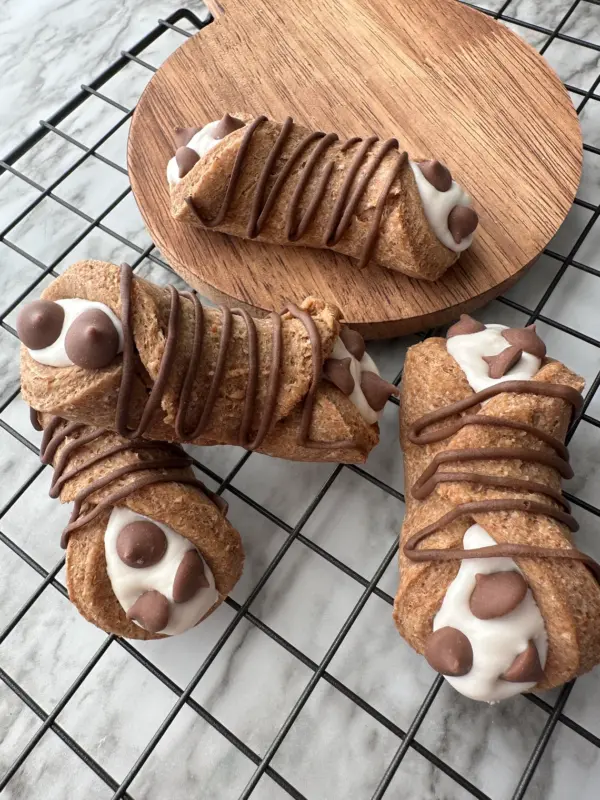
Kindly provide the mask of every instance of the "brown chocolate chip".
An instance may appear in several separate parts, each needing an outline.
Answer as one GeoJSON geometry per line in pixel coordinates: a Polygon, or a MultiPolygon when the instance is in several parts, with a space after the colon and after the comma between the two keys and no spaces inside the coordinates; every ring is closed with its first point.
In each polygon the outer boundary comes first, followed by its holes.
{"type": "Polygon", "coordinates": [[[468,638],[458,629],[447,626],[439,629],[430,635],[426,642],[424,655],[431,667],[441,674],[456,677],[465,675],[471,670],[473,662],[472,646],[468,638]]]}
{"type": "Polygon", "coordinates": [[[418,165],[422,173],[429,183],[440,192],[446,192],[452,187],[452,177],[448,168],[443,164],[436,160],[427,160],[429,161],[419,162],[418,165]]]}
{"type": "Polygon", "coordinates": [[[182,178],[189,173],[196,163],[199,161],[200,157],[196,151],[186,146],[182,146],[177,149],[175,156],[177,165],[178,165],[179,177],[182,178]]]}
{"type": "Polygon", "coordinates": [[[110,364],[118,353],[119,343],[119,336],[116,328],[109,316],[102,309],[93,308],[81,313],[70,325],[65,338],[65,350],[68,356],[75,365],[87,369],[100,369],[110,364]]]}
{"type": "Polygon", "coordinates": [[[377,412],[382,410],[390,396],[398,394],[398,389],[392,384],[386,381],[374,372],[367,371],[362,373],[361,378],[361,388],[367,402],[372,409],[377,412]]]}
{"type": "Polygon", "coordinates": [[[509,682],[522,683],[538,683],[542,678],[544,673],[539,659],[539,655],[536,647],[534,643],[530,641],[526,650],[517,656],[508,669],[501,675],[501,679],[509,682]]]}
{"type": "Polygon", "coordinates": [[[471,207],[463,206],[455,206],[450,212],[448,219],[448,228],[455,242],[460,245],[461,241],[474,232],[478,225],[478,215],[471,207]]]}
{"type": "Polygon", "coordinates": [[[146,520],[137,520],[127,525],[119,532],[116,542],[116,550],[119,557],[124,563],[135,569],[153,566],[161,560],[167,550],[167,539],[162,529],[154,523],[146,520]]]}
{"type": "Polygon", "coordinates": [[[204,566],[202,559],[196,550],[189,550],[184,556],[178,568],[174,579],[173,588],[173,599],[175,603],[183,603],[191,599],[200,589],[208,587],[209,583],[205,575],[204,566]]]}
{"type": "Polygon", "coordinates": [[[540,359],[544,358],[546,354],[546,346],[542,339],[537,335],[535,323],[524,328],[509,328],[501,332],[502,336],[511,344],[519,348],[525,352],[529,353],[540,359]]]}
{"type": "Polygon", "coordinates": [[[458,335],[470,334],[480,332],[486,329],[485,325],[466,314],[461,314],[459,321],[450,327],[447,332],[446,337],[448,339],[458,335]]]}
{"type": "Polygon", "coordinates": [[[127,618],[136,622],[143,628],[152,633],[157,633],[162,630],[167,626],[169,619],[169,603],[166,597],[156,590],[149,590],[142,594],[131,607],[127,613],[127,618]]]}
{"type": "Polygon", "coordinates": [[[341,329],[340,334],[340,339],[348,351],[359,361],[361,360],[365,352],[365,343],[363,338],[360,333],[351,329],[344,325],[341,329]]]}
{"type": "Polygon", "coordinates": [[[31,350],[40,350],[54,343],[58,338],[61,332],[64,319],[64,308],[55,302],[44,300],[37,300],[23,306],[19,311],[16,322],[17,333],[22,343],[31,350]]]}
{"type": "Polygon", "coordinates": [[[181,147],[186,146],[196,133],[200,131],[200,127],[177,127],[175,130],[174,137],[175,143],[177,148],[181,147]]]}
{"type": "Polygon", "coordinates": [[[219,140],[222,139],[234,131],[245,126],[245,123],[241,120],[226,113],[212,132],[212,138],[219,140]]]}
{"type": "Polygon", "coordinates": [[[490,378],[497,379],[502,377],[521,359],[523,351],[516,346],[511,346],[502,350],[499,354],[492,356],[483,356],[483,360],[489,365],[488,373],[490,378]]]}
{"type": "Polygon", "coordinates": [[[493,619],[506,615],[515,609],[523,600],[527,592],[528,586],[522,575],[515,571],[505,571],[488,574],[476,574],[476,585],[470,597],[469,604],[471,611],[476,618],[484,620],[493,619]]]}
{"type": "Polygon", "coordinates": [[[350,370],[351,359],[348,357],[343,359],[330,358],[325,361],[323,368],[323,373],[325,377],[342,391],[346,395],[350,395],[354,389],[355,383],[350,370]]]}

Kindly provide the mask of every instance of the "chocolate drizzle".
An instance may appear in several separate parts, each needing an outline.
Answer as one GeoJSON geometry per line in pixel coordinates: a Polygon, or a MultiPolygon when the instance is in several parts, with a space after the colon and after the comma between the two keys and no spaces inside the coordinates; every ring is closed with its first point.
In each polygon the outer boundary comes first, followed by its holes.
{"type": "Polygon", "coordinates": [[[580,409],[583,401],[581,394],[569,386],[522,380],[498,383],[455,403],[430,412],[414,422],[409,428],[408,438],[413,444],[424,445],[447,439],[467,425],[491,425],[524,431],[537,436],[539,440],[553,449],[555,453],[548,453],[541,450],[518,448],[486,448],[440,451],[412,487],[412,496],[423,501],[443,482],[469,482],[516,491],[524,491],[549,497],[563,508],[527,499],[488,499],[460,504],[435,522],[418,531],[408,539],[403,548],[404,554],[414,562],[444,562],[464,559],[500,557],[561,559],[582,562],[600,583],[600,565],[590,557],[575,548],[548,548],[523,544],[507,543],[469,550],[455,548],[443,549],[417,549],[421,542],[461,517],[482,513],[513,511],[547,516],[565,525],[572,531],[578,530],[578,524],[569,512],[569,505],[560,492],[534,481],[509,477],[480,474],[473,472],[437,472],[442,463],[463,461],[516,459],[535,462],[555,469],[564,477],[572,477],[567,448],[559,440],[529,424],[496,417],[474,414],[466,415],[448,425],[426,432],[427,427],[474,407],[501,393],[510,392],[558,398],[568,403],[575,409],[580,409]]]}
{"type": "MultiPolygon", "coordinates": [[[[92,429],[86,433],[82,433],[87,426],[82,423],[68,423],[60,417],[53,417],[44,430],[40,451],[42,464],[51,464],[60,447],[64,445],[54,464],[54,472],[49,495],[57,498],[65,482],[77,477],[86,470],[120,452],[146,450],[169,451],[171,456],[124,465],[85,485],[75,497],[70,520],[61,537],[61,547],[66,548],[71,533],[85,525],[107,508],[113,506],[144,486],[170,482],[196,487],[206,495],[224,516],[227,511],[227,503],[218,495],[209,490],[203,483],[196,478],[170,474],[169,471],[187,469],[193,462],[178,445],[136,440],[112,446],[91,457],[72,470],[66,471],[72,454],[83,446],[96,440],[106,432],[101,429],[92,429]],[[145,471],[150,473],[135,480],[110,493],[87,511],[83,506],[93,493],[110,485],[113,481],[139,471],[145,471]]],[[[37,429],[41,430],[37,412],[31,408],[31,421],[37,429]]]]}
{"type": "MultiPolygon", "coordinates": [[[[204,319],[202,307],[196,296],[187,292],[181,295],[170,284],[170,307],[164,351],[153,386],[143,409],[139,423],[135,429],[128,428],[128,419],[135,373],[135,353],[131,319],[132,271],[128,264],[121,264],[121,319],[123,330],[123,372],[117,402],[115,428],[122,438],[137,440],[146,433],[161,402],[173,365],[179,329],[180,297],[185,297],[192,302],[194,309],[194,326],[192,351],[186,366],[175,421],[176,438],[193,441],[207,429],[223,381],[228,349],[233,333],[233,316],[240,316],[245,323],[248,335],[248,378],[237,444],[250,450],[258,449],[275,421],[275,408],[278,394],[283,345],[282,321],[280,316],[272,312],[272,340],[271,363],[264,405],[256,433],[252,439],[251,431],[256,409],[259,372],[258,336],[255,322],[245,310],[219,306],[222,316],[221,336],[212,380],[199,418],[195,421],[190,419],[190,399],[202,356],[204,319]]],[[[313,449],[343,449],[355,446],[353,439],[336,442],[314,441],[309,438],[316,396],[321,376],[323,358],[320,334],[312,315],[291,303],[283,310],[303,323],[311,344],[312,376],[308,391],[304,398],[298,444],[313,449]]]]}
{"type": "MultiPolygon", "coordinates": [[[[268,194],[266,187],[294,127],[293,119],[289,116],[283,124],[280,132],[266,159],[256,184],[245,236],[251,239],[259,236],[273,209],[294,167],[310,147],[314,146],[301,170],[286,212],[285,236],[289,242],[299,241],[307,232],[325,196],[330,179],[335,167],[334,160],[324,163],[314,191],[302,216],[298,219],[299,208],[307,186],[318,164],[325,160],[327,150],[340,139],[335,133],[310,132],[299,142],[284,162],[268,194]]],[[[344,152],[358,145],[356,154],[350,164],[328,221],[322,247],[334,247],[346,233],[357,211],[358,205],[368,186],[386,156],[395,150],[397,156],[381,190],[359,260],[359,268],[365,267],[374,254],[382,218],[392,185],[407,162],[408,156],[405,151],[398,152],[399,144],[395,138],[384,140],[368,162],[372,149],[379,141],[378,137],[372,136],[364,140],[354,137],[342,144],[339,151],[344,152]],[[367,165],[359,181],[355,180],[361,168],[367,165]]],[[[247,125],[241,140],[221,206],[212,220],[205,218],[194,204],[191,195],[184,199],[204,228],[215,228],[222,224],[227,214],[244,167],[245,158],[255,133],[262,124],[268,121],[266,116],[260,115],[247,125]]]]}

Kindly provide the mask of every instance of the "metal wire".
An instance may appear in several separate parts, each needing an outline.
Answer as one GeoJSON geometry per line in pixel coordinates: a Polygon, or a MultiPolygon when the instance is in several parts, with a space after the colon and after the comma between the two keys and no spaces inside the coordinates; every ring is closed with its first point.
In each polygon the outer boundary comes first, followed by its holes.
{"type": "MultiPolygon", "coordinates": [[[[112,790],[114,798],[130,798],[130,786],[183,707],[191,709],[255,766],[255,771],[239,798],[248,799],[265,774],[293,799],[305,798],[271,763],[317,685],[323,680],[398,739],[398,748],[378,782],[373,799],[390,797],[388,790],[408,751],[416,752],[472,796],[485,800],[489,796],[416,738],[444,682],[440,675],[435,679],[406,731],[329,672],[327,668],[371,596],[391,605],[394,598],[377,585],[398,549],[395,541],[369,580],[302,532],[305,526],[343,470],[371,483],[398,502],[398,520],[404,500],[402,493],[359,466],[336,466],[293,527],[231,483],[252,454],[246,452],[224,477],[195,460],[195,466],[218,484],[218,492],[228,491],[275,526],[287,537],[242,605],[229,597],[227,602],[235,615],[187,685],[182,688],[128,642],[111,635],[106,638],[51,711],[47,712],[2,668],[0,679],[41,721],[41,725],[0,779],[0,792],[6,788],[49,729],[54,732],[69,749],[112,790]],[[122,781],[115,779],[71,736],[57,723],[57,718],[110,647],[119,647],[172,692],[174,704],[122,781]],[[243,619],[256,628],[313,673],[263,756],[255,752],[191,695],[243,619]],[[322,558],[363,589],[358,601],[325,654],[318,663],[251,612],[252,604],[294,542],[322,558]]],[[[192,35],[177,23],[189,22],[198,30],[208,24],[184,8],[157,22],[157,26],[69,101],[0,162],[0,175],[6,171],[35,190],[37,196],[0,231],[0,241],[38,268],[39,274],[0,315],[0,326],[13,337],[16,333],[6,318],[46,276],[56,276],[56,267],[93,231],[98,229],[137,254],[132,266],[137,269],[146,259],[169,270],[169,266],[151,246],[142,247],[111,228],[104,220],[130,194],[130,186],[96,216],[91,216],[55,193],[64,180],[91,158],[124,175],[126,170],[98,150],[128,122],[134,112],[100,90],[130,62],[154,73],[157,68],[144,58],[144,52],[167,31],[185,37],[192,35]],[[51,263],[45,263],[20,246],[15,228],[46,199],[52,200],[85,222],[84,228],[51,263]],[[82,155],[47,186],[41,186],[20,170],[18,160],[51,133],[81,150],[82,155]],[[90,147],[63,131],[59,125],[91,97],[122,113],[122,117],[90,147]]],[[[574,258],[600,216],[600,207],[578,198],[576,204],[592,213],[579,236],[565,256],[548,249],[546,255],[561,264],[534,308],[528,308],[509,297],[500,298],[500,302],[526,315],[529,323],[539,321],[600,349],[600,340],[543,313],[569,267],[600,279],[600,271],[574,258]]],[[[548,717],[521,776],[515,775],[514,800],[523,799],[557,725],[564,725],[593,746],[600,747],[600,738],[565,714],[565,707],[574,683],[564,686],[554,706],[533,694],[527,699],[548,717]]],[[[66,589],[57,577],[65,564],[62,558],[49,572],[0,529],[0,542],[26,563],[43,579],[0,633],[0,645],[47,591],[57,591],[66,597],[66,589]]],[[[512,0],[506,0],[497,11],[477,9],[498,19],[547,35],[540,52],[545,52],[555,39],[600,51],[600,46],[565,34],[562,30],[585,0],[574,0],[553,30],[508,15],[512,0]]],[[[583,407],[573,421],[567,438],[571,439],[582,421],[600,428],[600,422],[587,412],[600,384],[599,371],[588,390],[583,407]]],[[[0,527],[3,518],[45,468],[40,465],[0,509],[0,527]]],[[[566,85],[580,99],[578,114],[590,100],[599,100],[600,74],[587,91],[566,85]]],[[[2,418],[0,427],[35,454],[39,449],[2,418]]],[[[598,517],[600,507],[569,493],[570,503],[598,517]]],[[[17,388],[0,405],[0,414],[19,396],[17,388]]],[[[600,155],[600,149],[585,143],[584,150],[600,155]]]]}

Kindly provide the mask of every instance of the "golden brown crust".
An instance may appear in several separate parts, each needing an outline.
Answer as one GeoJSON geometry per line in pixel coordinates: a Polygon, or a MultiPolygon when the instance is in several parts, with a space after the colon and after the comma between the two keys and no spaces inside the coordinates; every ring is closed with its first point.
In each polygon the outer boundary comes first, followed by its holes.
{"type": "MultiPolygon", "coordinates": [[[[260,451],[290,459],[309,460],[364,461],[368,452],[378,441],[378,427],[367,425],[349,399],[340,391],[322,381],[318,388],[313,423],[314,431],[325,431],[323,438],[333,441],[345,441],[348,429],[355,432],[356,446],[337,450],[335,455],[297,445],[301,417],[298,413],[312,380],[312,352],[309,338],[302,322],[285,314],[282,322],[283,342],[280,382],[272,428],[260,451]]],[[[21,352],[21,376],[23,397],[33,408],[74,420],[114,429],[117,398],[122,376],[122,356],[105,369],[92,371],[75,367],[57,368],[38,364],[23,346],[21,352]]],[[[169,290],[136,278],[133,284],[132,323],[134,340],[138,355],[129,419],[132,425],[139,420],[151,386],[157,375],[165,344],[170,304],[169,290]]],[[[242,318],[234,317],[232,339],[228,348],[223,382],[207,427],[198,437],[184,439],[196,444],[237,444],[249,368],[247,330],[242,318]]],[[[53,300],[76,297],[104,302],[119,316],[122,312],[119,287],[120,271],[117,266],[95,261],[83,261],[73,265],[44,291],[43,298],[53,300]]],[[[145,435],[155,440],[180,441],[174,429],[182,383],[192,346],[193,307],[190,300],[182,297],[176,353],[161,405],[155,414],[145,435]]],[[[195,422],[200,416],[214,370],[222,327],[222,315],[218,309],[204,308],[204,340],[201,365],[193,385],[190,401],[190,419],[195,422]]],[[[310,297],[302,306],[311,315],[319,331],[324,359],[330,354],[340,329],[339,309],[310,297]]],[[[258,335],[259,371],[254,430],[264,408],[271,363],[272,341],[272,323],[268,318],[255,321],[258,335]]]]}
{"type": "MultiPolygon", "coordinates": [[[[444,339],[429,339],[409,350],[404,369],[400,413],[401,441],[404,449],[407,511],[401,537],[402,545],[416,532],[462,503],[495,498],[527,498],[548,503],[548,498],[540,495],[462,482],[440,483],[429,497],[422,501],[413,499],[410,489],[438,451],[490,446],[499,447],[524,447],[548,451],[549,447],[532,434],[507,428],[472,425],[463,428],[450,439],[425,446],[412,444],[408,437],[408,429],[413,422],[431,410],[448,405],[473,394],[462,371],[448,352],[444,339]]],[[[592,668],[600,659],[600,637],[597,632],[600,615],[600,589],[588,569],[580,563],[547,559],[515,558],[528,581],[545,622],[549,644],[544,680],[537,687],[545,689],[558,685],[592,668]]],[[[414,563],[400,551],[401,581],[394,607],[394,618],[401,633],[417,651],[421,653],[447,588],[457,573],[459,563],[414,563]]],[[[499,543],[509,542],[560,548],[570,547],[571,534],[563,524],[545,516],[527,514],[521,511],[479,513],[460,519],[429,537],[422,546],[428,548],[461,548],[463,533],[476,521],[499,543]]],[[[564,441],[572,408],[562,399],[532,395],[503,393],[491,399],[477,413],[528,423],[564,441]]],[[[444,471],[474,471],[484,474],[533,480],[556,489],[560,487],[560,478],[553,468],[535,463],[509,459],[445,464],[444,471]]],[[[561,384],[582,390],[584,381],[560,363],[547,360],[533,380],[561,384]]]]}
{"type": "MultiPolygon", "coordinates": [[[[417,278],[436,281],[457,259],[458,254],[444,246],[434,234],[427,221],[411,167],[406,161],[390,190],[373,258],[379,264],[417,278]]],[[[172,214],[179,221],[202,227],[200,222],[185,200],[188,196],[206,219],[215,218],[222,202],[245,129],[241,128],[227,136],[198,161],[188,174],[171,189],[172,214]]],[[[213,229],[245,239],[255,186],[267,156],[282,128],[282,123],[269,121],[259,126],[253,135],[233,201],[223,223],[213,229]]],[[[396,162],[397,153],[387,155],[368,186],[349,227],[340,240],[332,249],[358,259],[372,223],[378,201],[390,171],[396,162]]],[[[350,165],[356,155],[356,147],[342,152],[343,142],[336,142],[327,149],[326,162],[334,162],[335,166],[319,211],[298,244],[320,248],[326,237],[327,224],[350,165]]],[[[285,183],[272,211],[257,240],[279,244],[290,244],[285,236],[287,210],[305,160],[300,158],[285,183]]],[[[280,163],[284,163],[298,144],[310,131],[301,125],[295,125],[282,151],[280,163]]],[[[315,169],[307,185],[299,206],[299,218],[305,210],[321,177],[321,169],[315,169]]],[[[365,161],[356,179],[365,173],[376,152],[375,147],[365,161]]],[[[267,195],[277,175],[275,171],[266,187],[267,195]]]]}
{"type": "MultiPolygon", "coordinates": [[[[241,576],[244,558],[240,536],[215,505],[199,488],[178,483],[176,478],[187,479],[194,477],[191,468],[167,471],[152,465],[174,454],[166,447],[138,451],[132,446],[87,468],[82,468],[87,461],[119,444],[125,444],[125,440],[110,432],[104,432],[100,437],[74,451],[63,474],[82,469],[63,485],[60,494],[60,502],[70,502],[90,483],[128,465],[144,462],[149,468],[118,478],[88,497],[82,513],[87,513],[116,491],[147,475],[158,473],[171,476],[174,480],[140,488],[119,501],[118,505],[163,523],[190,541],[198,550],[212,571],[219,596],[218,602],[210,609],[209,614],[222,602],[241,576]]],[[[130,638],[163,638],[158,634],[151,634],[128,620],[113,592],[106,569],[104,534],[112,506],[71,534],[67,548],[67,586],[70,598],[84,617],[106,631],[130,638]]],[[[91,431],[84,428],[67,437],[58,449],[53,464],[70,443],[91,431]]],[[[49,415],[42,415],[42,425],[48,425],[49,415]]]]}

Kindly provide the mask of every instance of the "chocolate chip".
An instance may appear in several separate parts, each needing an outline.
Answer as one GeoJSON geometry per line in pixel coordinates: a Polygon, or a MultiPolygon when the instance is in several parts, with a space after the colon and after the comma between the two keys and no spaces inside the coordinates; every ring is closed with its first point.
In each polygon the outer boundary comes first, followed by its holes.
{"type": "Polygon", "coordinates": [[[37,300],[23,306],[17,315],[16,324],[17,333],[22,343],[31,350],[40,350],[54,343],[60,335],[64,319],[64,308],[57,303],[45,300],[37,300]]]}
{"type": "Polygon", "coordinates": [[[196,550],[189,550],[184,556],[178,568],[174,579],[173,588],[173,599],[175,603],[183,603],[191,599],[200,589],[208,587],[209,583],[205,575],[204,566],[202,559],[196,550]]]}
{"type": "Polygon", "coordinates": [[[431,667],[441,674],[456,677],[465,675],[471,670],[473,662],[473,654],[470,641],[460,630],[447,626],[439,629],[430,635],[426,642],[424,655],[431,667]]]}
{"type": "Polygon", "coordinates": [[[461,241],[474,232],[478,225],[478,215],[471,207],[463,206],[455,206],[450,212],[448,219],[448,228],[455,242],[460,245],[461,241]]]}
{"type": "Polygon", "coordinates": [[[342,391],[346,395],[350,395],[354,389],[355,383],[350,371],[351,357],[342,359],[330,358],[325,361],[323,368],[323,373],[325,377],[342,391]]]}
{"type": "Polygon", "coordinates": [[[241,120],[226,113],[219,122],[219,123],[212,132],[212,138],[218,140],[222,139],[234,131],[245,126],[245,123],[241,120]]]}
{"type": "Polygon", "coordinates": [[[93,308],[79,314],[69,327],[65,339],[65,348],[67,355],[75,365],[87,369],[100,369],[110,364],[119,351],[119,337],[117,329],[108,315],[100,309],[93,308]]]}
{"type": "Polygon", "coordinates": [[[162,630],[167,626],[169,619],[169,603],[166,597],[156,590],[149,590],[142,594],[131,607],[127,613],[127,618],[136,622],[143,628],[152,633],[157,633],[162,630]]]}
{"type": "Polygon", "coordinates": [[[186,146],[196,133],[200,131],[200,127],[177,127],[175,130],[174,137],[175,143],[177,148],[181,147],[186,146]]]}
{"type": "Polygon", "coordinates": [[[542,339],[537,335],[535,323],[524,328],[509,328],[501,332],[502,336],[511,344],[526,352],[531,354],[540,359],[544,358],[546,354],[546,347],[542,339]]]}
{"type": "Polygon", "coordinates": [[[443,164],[436,160],[427,160],[429,161],[419,162],[418,165],[422,173],[429,183],[440,192],[446,192],[452,187],[452,177],[448,168],[443,164]]]}
{"type": "Polygon", "coordinates": [[[485,325],[466,314],[461,314],[459,321],[450,327],[447,332],[446,337],[448,339],[454,336],[476,333],[486,330],[485,325]]]}
{"type": "Polygon", "coordinates": [[[497,355],[491,356],[483,356],[483,360],[489,365],[488,373],[490,378],[497,379],[502,377],[521,359],[523,351],[519,348],[515,346],[510,346],[497,355]]]}
{"type": "Polygon", "coordinates": [[[186,146],[182,146],[177,149],[175,156],[180,178],[185,177],[200,159],[200,157],[196,151],[186,146]]]}
{"type": "Polygon", "coordinates": [[[539,655],[536,647],[534,643],[530,641],[526,650],[517,656],[508,669],[501,675],[501,679],[509,682],[522,683],[538,683],[543,677],[543,670],[539,659],[539,655]]]}
{"type": "Polygon", "coordinates": [[[119,532],[116,542],[116,550],[119,557],[124,563],[135,569],[153,566],[161,560],[167,550],[167,539],[162,529],[154,523],[146,520],[139,520],[128,524],[119,532]]]}
{"type": "Polygon", "coordinates": [[[359,361],[361,360],[365,352],[365,343],[363,338],[360,333],[351,329],[344,325],[341,329],[340,334],[340,339],[350,354],[359,361]]]}
{"type": "Polygon", "coordinates": [[[368,371],[361,374],[361,388],[367,402],[372,409],[377,412],[382,410],[390,396],[399,394],[397,388],[383,379],[375,372],[368,371]]]}
{"type": "Polygon", "coordinates": [[[470,597],[469,604],[472,614],[479,619],[486,620],[503,616],[514,610],[524,600],[528,587],[526,582],[521,574],[515,571],[505,571],[488,574],[476,574],[476,585],[470,597]]]}

